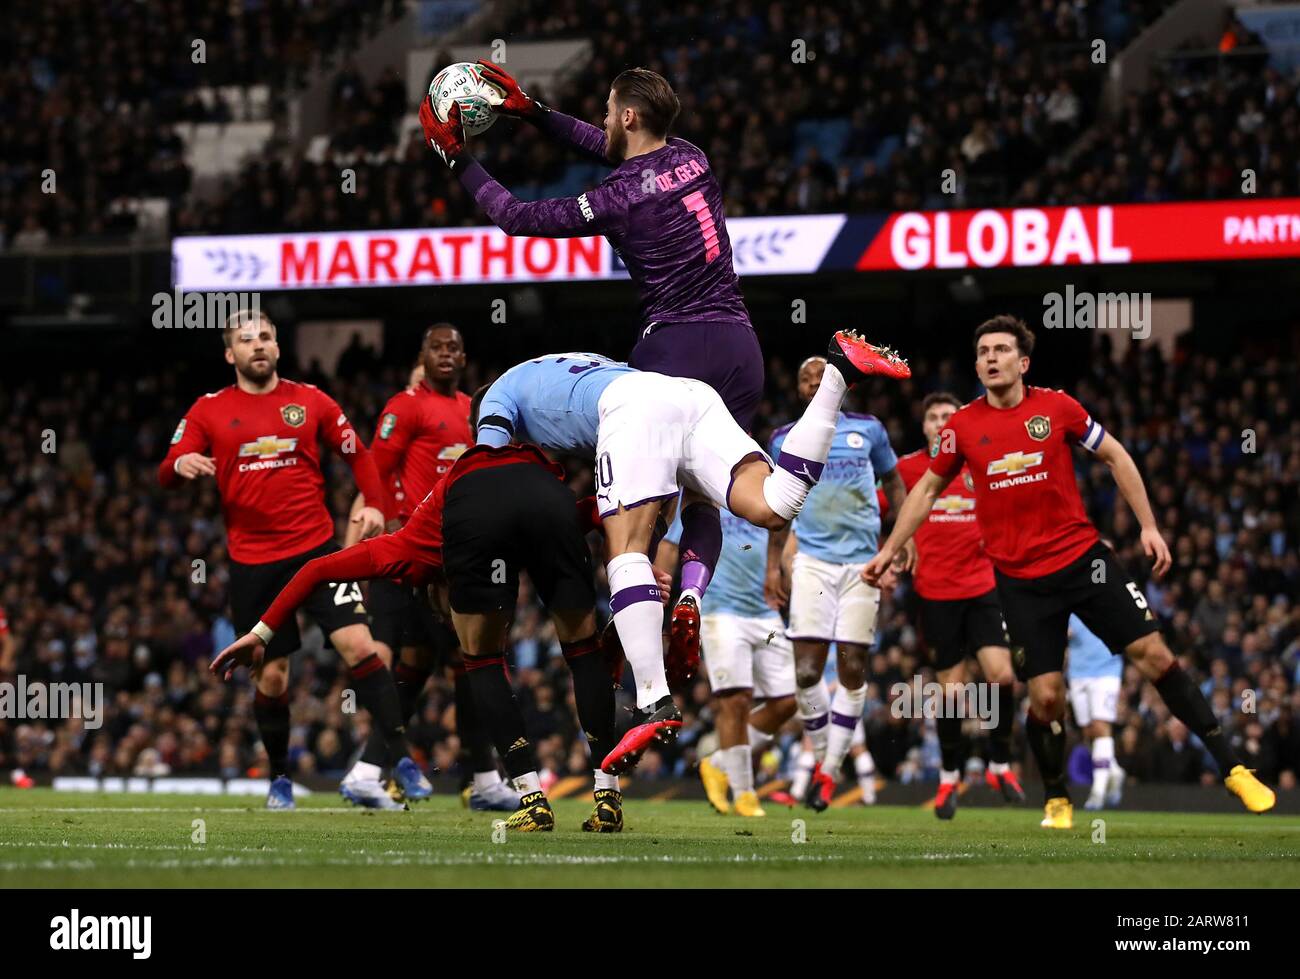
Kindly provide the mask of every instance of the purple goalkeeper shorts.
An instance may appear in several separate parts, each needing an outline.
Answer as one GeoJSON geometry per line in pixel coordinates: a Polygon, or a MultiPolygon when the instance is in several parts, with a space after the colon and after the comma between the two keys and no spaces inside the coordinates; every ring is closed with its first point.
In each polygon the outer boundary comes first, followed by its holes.
{"type": "Polygon", "coordinates": [[[752,327],[730,322],[693,322],[689,323],[657,323],[636,343],[628,362],[635,369],[703,381],[717,392],[740,427],[748,433],[755,413],[762,398],[765,376],[764,359],[752,327]]]}

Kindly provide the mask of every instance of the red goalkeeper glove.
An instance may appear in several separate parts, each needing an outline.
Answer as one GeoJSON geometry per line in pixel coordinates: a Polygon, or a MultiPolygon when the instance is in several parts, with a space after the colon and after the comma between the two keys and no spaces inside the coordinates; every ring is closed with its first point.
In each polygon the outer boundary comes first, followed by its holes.
{"type": "Polygon", "coordinates": [[[464,152],[464,132],[460,117],[459,103],[453,102],[448,113],[448,120],[444,122],[439,121],[434,113],[431,97],[427,97],[422,101],[419,113],[419,118],[427,142],[452,170],[456,169],[460,155],[464,152]]]}
{"type": "Polygon", "coordinates": [[[501,104],[494,107],[498,113],[519,118],[533,118],[545,109],[544,105],[526,94],[511,75],[498,65],[492,62],[481,59],[476,63],[482,68],[483,79],[502,91],[503,99],[501,104]]]}

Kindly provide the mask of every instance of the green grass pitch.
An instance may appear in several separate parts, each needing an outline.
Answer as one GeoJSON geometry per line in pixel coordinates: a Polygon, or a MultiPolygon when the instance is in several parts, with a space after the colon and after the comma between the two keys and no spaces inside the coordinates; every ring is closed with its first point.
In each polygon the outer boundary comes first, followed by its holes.
{"type": "Polygon", "coordinates": [[[1300,887],[1300,817],[1129,812],[1077,813],[1074,831],[1053,833],[1037,827],[1040,811],[1030,807],[960,809],[954,822],[942,823],[921,808],[888,807],[833,809],[821,815],[769,805],[765,820],[717,816],[702,802],[628,800],[624,834],[594,837],[578,830],[590,807],[585,796],[556,802],[557,830],[550,834],[509,834],[502,843],[493,840],[494,813],[469,813],[456,799],[438,798],[404,813],[358,811],[329,796],[311,796],[293,813],[266,812],[258,799],[204,796],[80,794],[38,789],[0,791],[0,887],[309,887],[313,886],[528,887],[852,886],[857,887],[1300,887]],[[1093,842],[1097,817],[1105,820],[1104,841],[1093,842]],[[798,818],[804,821],[806,842],[796,843],[798,818]],[[199,819],[207,842],[194,842],[199,819]]]}

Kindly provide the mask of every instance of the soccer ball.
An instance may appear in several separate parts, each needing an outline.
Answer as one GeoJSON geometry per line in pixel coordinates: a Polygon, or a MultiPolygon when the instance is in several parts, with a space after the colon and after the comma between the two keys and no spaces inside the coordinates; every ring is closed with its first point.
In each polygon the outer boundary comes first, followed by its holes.
{"type": "Polygon", "coordinates": [[[483,78],[481,66],[470,63],[455,63],[444,68],[435,76],[428,89],[434,113],[440,121],[445,122],[453,102],[459,103],[460,115],[465,133],[469,135],[478,135],[488,130],[496,120],[495,106],[503,102],[503,92],[483,78]]]}

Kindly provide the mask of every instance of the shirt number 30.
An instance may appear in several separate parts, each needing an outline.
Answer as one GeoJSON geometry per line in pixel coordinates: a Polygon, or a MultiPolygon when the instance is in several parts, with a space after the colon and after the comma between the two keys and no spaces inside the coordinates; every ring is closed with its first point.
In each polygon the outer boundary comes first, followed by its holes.
{"type": "Polygon", "coordinates": [[[719,233],[709,207],[704,198],[702,191],[696,191],[682,198],[682,202],[688,211],[694,212],[699,223],[705,246],[705,263],[710,262],[720,255],[719,233]]]}

